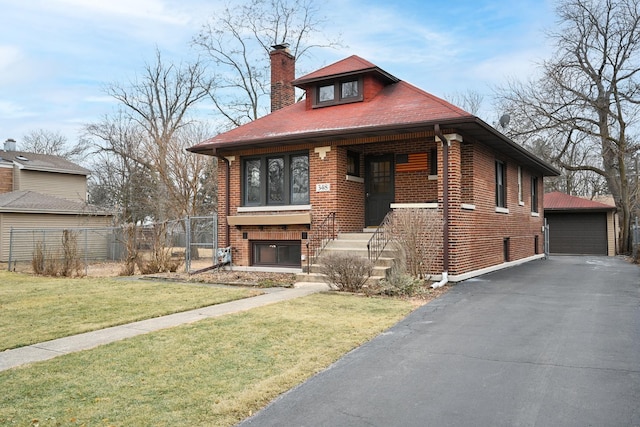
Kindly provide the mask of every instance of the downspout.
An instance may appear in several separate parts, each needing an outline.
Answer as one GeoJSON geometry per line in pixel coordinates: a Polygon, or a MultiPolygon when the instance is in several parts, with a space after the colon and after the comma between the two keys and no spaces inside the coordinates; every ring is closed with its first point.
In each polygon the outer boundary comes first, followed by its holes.
{"type": "Polygon", "coordinates": [[[230,241],[230,227],[228,223],[228,218],[230,214],[230,161],[226,157],[220,156],[220,158],[225,162],[226,166],[226,170],[225,183],[226,187],[225,196],[225,240],[227,247],[231,246],[230,241]]]}
{"type": "Polygon", "coordinates": [[[438,288],[444,286],[448,281],[449,257],[449,190],[448,185],[449,159],[449,143],[441,131],[439,124],[434,124],[434,134],[441,140],[443,148],[443,269],[442,276],[440,281],[432,284],[431,288],[438,288]]]}

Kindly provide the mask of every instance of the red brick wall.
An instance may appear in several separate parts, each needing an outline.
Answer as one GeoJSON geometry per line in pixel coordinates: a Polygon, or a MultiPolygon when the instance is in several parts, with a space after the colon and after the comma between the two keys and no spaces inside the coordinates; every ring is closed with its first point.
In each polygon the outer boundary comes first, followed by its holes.
{"type": "MultiPolygon", "coordinates": [[[[543,238],[541,228],[543,223],[542,200],[542,177],[538,178],[539,216],[532,216],[530,198],[531,172],[523,168],[523,207],[518,204],[517,165],[512,159],[497,156],[489,148],[479,143],[461,143],[453,141],[449,149],[450,227],[450,275],[457,275],[504,262],[503,239],[509,237],[509,259],[514,260],[534,255],[537,251],[534,246],[535,236],[539,235],[537,252],[542,253],[543,238]],[[507,165],[507,214],[495,212],[495,161],[497,157],[507,165]],[[461,204],[474,205],[475,209],[462,209],[461,204]]],[[[437,147],[438,159],[438,181],[428,179],[428,159],[426,170],[395,173],[395,203],[419,203],[437,200],[442,208],[442,144],[435,142],[432,134],[423,133],[414,135],[350,140],[333,142],[323,160],[310,144],[296,146],[235,152],[235,160],[231,162],[231,184],[230,213],[235,216],[241,203],[241,174],[242,156],[279,152],[309,151],[310,184],[310,203],[312,207],[312,224],[310,229],[306,225],[249,227],[231,227],[230,234],[235,265],[250,265],[250,241],[255,240],[301,240],[301,253],[306,254],[306,241],[302,240],[302,232],[312,233],[330,212],[336,212],[339,231],[360,231],[364,226],[364,183],[346,180],[347,151],[360,152],[360,175],[364,178],[364,159],[365,155],[429,153],[431,148],[437,147]],[[330,192],[316,192],[316,184],[330,184],[330,192]]],[[[220,160],[219,175],[219,187],[220,243],[226,246],[225,235],[225,164],[220,160]]],[[[442,252],[440,248],[433,274],[442,271],[442,252]]]]}
{"type": "Polygon", "coordinates": [[[271,112],[275,111],[289,105],[295,104],[295,89],[291,83],[295,78],[295,57],[289,53],[288,49],[281,49],[270,52],[271,76],[271,112]]]}
{"type": "Polygon", "coordinates": [[[364,81],[364,85],[363,97],[365,102],[369,101],[375,97],[380,91],[384,89],[384,84],[372,76],[365,76],[364,81]]]}
{"type": "MultiPolygon", "coordinates": [[[[540,211],[538,216],[531,216],[530,191],[531,173],[523,168],[523,192],[524,206],[518,205],[517,164],[511,159],[496,155],[485,146],[475,142],[473,146],[473,200],[461,202],[475,205],[475,211],[458,208],[456,203],[452,203],[450,259],[454,260],[450,265],[449,274],[456,275],[505,262],[503,240],[509,238],[509,260],[516,260],[534,255],[536,251],[534,244],[536,235],[538,235],[538,253],[542,252],[543,238],[541,230],[544,215],[540,211]],[[507,168],[507,204],[508,214],[495,212],[495,159],[504,161],[507,168]]],[[[539,194],[542,190],[542,177],[539,177],[539,194]]],[[[464,144],[462,152],[468,152],[464,144]]],[[[462,195],[467,194],[463,189],[462,195]]],[[[541,205],[539,200],[539,212],[541,205]]]]}
{"type": "Polygon", "coordinates": [[[13,168],[0,168],[0,194],[9,192],[13,191],[13,168]]]}
{"type": "Polygon", "coordinates": [[[391,153],[395,155],[401,154],[420,153],[427,153],[427,163],[424,170],[407,172],[395,172],[395,203],[421,203],[435,201],[437,198],[437,180],[428,180],[429,174],[429,157],[430,150],[436,146],[433,137],[419,136],[415,136],[403,140],[372,144],[364,147],[364,154],[369,155],[381,155],[391,153]]]}
{"type": "Polygon", "coordinates": [[[337,219],[340,232],[357,232],[362,231],[365,225],[364,220],[365,211],[364,207],[365,199],[365,186],[364,182],[358,182],[351,180],[347,181],[347,151],[359,152],[360,164],[360,177],[364,177],[364,157],[362,151],[362,147],[336,147],[337,158],[337,174],[338,178],[336,194],[340,195],[337,200],[337,219]]]}

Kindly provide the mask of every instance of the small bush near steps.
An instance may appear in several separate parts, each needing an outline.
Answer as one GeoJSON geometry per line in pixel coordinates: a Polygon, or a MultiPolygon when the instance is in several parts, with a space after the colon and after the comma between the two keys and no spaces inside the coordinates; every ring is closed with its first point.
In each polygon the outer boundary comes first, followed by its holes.
{"type": "Polygon", "coordinates": [[[321,273],[325,275],[327,282],[332,289],[341,291],[352,292],[360,292],[373,271],[373,265],[369,260],[352,254],[340,254],[332,253],[322,257],[320,263],[322,264],[321,273]]]}

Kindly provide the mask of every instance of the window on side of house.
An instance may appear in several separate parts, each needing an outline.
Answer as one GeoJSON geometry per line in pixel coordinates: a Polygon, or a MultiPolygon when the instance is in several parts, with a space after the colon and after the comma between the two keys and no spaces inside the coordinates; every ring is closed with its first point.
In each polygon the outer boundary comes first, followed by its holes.
{"type": "Polygon", "coordinates": [[[360,154],[356,152],[351,151],[347,151],[347,175],[358,177],[360,176],[360,154]]]}
{"type": "Polygon", "coordinates": [[[437,155],[437,148],[431,148],[429,151],[429,175],[433,175],[433,176],[437,175],[438,168],[437,155]]]}
{"type": "Polygon", "coordinates": [[[522,169],[519,165],[518,168],[518,201],[520,205],[524,205],[523,192],[523,178],[522,169]]]}
{"type": "Polygon", "coordinates": [[[243,164],[243,202],[244,206],[309,204],[309,158],[307,153],[292,154],[256,157],[244,159],[243,164]]]}
{"type": "Polygon", "coordinates": [[[506,166],[504,162],[496,160],[495,165],[495,173],[496,195],[496,206],[500,208],[507,208],[506,197],[506,166]]]}
{"type": "Polygon", "coordinates": [[[538,213],[538,178],[536,177],[532,177],[531,180],[531,212],[538,213]]]}

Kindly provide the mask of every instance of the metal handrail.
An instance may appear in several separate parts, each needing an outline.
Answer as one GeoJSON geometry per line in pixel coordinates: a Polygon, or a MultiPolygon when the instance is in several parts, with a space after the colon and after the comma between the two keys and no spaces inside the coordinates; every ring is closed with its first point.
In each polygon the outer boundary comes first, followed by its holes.
{"type": "Polygon", "coordinates": [[[322,222],[316,229],[314,233],[310,234],[306,244],[307,248],[307,274],[310,274],[310,267],[312,259],[317,259],[330,240],[335,240],[337,236],[336,231],[336,212],[331,212],[326,216],[322,222]]]}
{"type": "Polygon", "coordinates": [[[389,211],[385,216],[383,220],[372,236],[367,244],[368,255],[369,261],[375,264],[379,258],[388,243],[392,239],[392,234],[387,226],[393,211],[389,211]]]}

